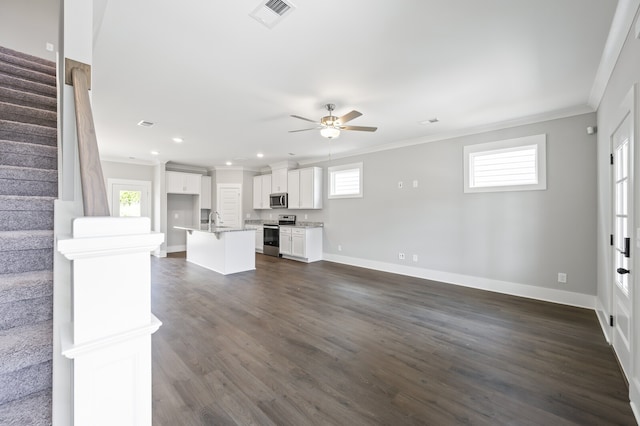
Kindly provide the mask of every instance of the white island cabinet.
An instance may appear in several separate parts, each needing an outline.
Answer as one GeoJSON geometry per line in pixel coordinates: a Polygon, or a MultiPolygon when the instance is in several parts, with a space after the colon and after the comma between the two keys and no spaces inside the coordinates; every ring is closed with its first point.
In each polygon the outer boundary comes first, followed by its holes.
{"type": "Polygon", "coordinates": [[[255,270],[255,229],[235,228],[213,227],[210,232],[205,224],[204,228],[174,227],[178,229],[182,229],[187,232],[186,257],[187,261],[224,275],[251,270],[255,270]]]}

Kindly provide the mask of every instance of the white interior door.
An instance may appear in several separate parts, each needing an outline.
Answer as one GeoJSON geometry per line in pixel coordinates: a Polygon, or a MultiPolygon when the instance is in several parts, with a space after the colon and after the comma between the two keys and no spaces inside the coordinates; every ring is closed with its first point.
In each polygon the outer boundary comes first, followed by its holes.
{"type": "Polygon", "coordinates": [[[633,162],[634,154],[632,137],[634,122],[632,109],[626,108],[620,113],[620,119],[611,135],[611,141],[613,152],[613,210],[614,227],[612,305],[613,324],[614,328],[612,341],[614,350],[628,379],[631,375],[632,304],[632,295],[635,271],[632,270],[632,242],[633,218],[632,214],[633,202],[633,162]]]}
{"type": "Polygon", "coordinates": [[[113,217],[150,217],[151,213],[150,202],[151,182],[147,181],[112,179],[108,179],[108,184],[110,197],[109,197],[111,212],[113,217]]]}
{"type": "Polygon", "coordinates": [[[217,184],[217,197],[216,210],[219,215],[219,221],[218,225],[237,227],[242,225],[242,197],[241,184],[217,184]]]}

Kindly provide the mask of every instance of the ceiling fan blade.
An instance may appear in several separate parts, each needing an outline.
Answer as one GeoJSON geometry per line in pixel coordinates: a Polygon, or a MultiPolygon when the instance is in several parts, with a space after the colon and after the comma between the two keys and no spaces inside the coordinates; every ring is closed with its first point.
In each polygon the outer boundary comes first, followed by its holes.
{"type": "Polygon", "coordinates": [[[317,121],[313,120],[303,117],[296,115],[290,115],[291,117],[307,121],[314,123],[319,124],[317,121]]]}
{"type": "Polygon", "coordinates": [[[315,130],[319,128],[320,127],[317,127],[315,128],[301,129],[297,130],[293,130],[289,131],[289,133],[298,132],[313,130],[315,130]]]}
{"type": "Polygon", "coordinates": [[[377,127],[359,126],[340,126],[339,128],[342,130],[349,130],[362,131],[375,132],[377,129],[377,127]]]}
{"type": "Polygon", "coordinates": [[[363,114],[355,110],[352,110],[352,111],[338,118],[338,120],[337,120],[341,125],[346,123],[362,115],[363,114]]]}

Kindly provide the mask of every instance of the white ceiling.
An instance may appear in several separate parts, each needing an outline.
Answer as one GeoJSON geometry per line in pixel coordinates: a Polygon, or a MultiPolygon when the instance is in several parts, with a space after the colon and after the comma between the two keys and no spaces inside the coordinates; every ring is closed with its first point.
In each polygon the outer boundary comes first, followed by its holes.
{"type": "Polygon", "coordinates": [[[143,161],[169,161],[203,167],[223,167],[227,160],[235,165],[255,169],[283,160],[306,161],[368,150],[384,145],[431,139],[493,124],[552,114],[568,114],[594,110],[588,104],[617,3],[613,0],[409,0],[378,2],[367,0],[295,0],[297,9],[271,30],[248,16],[259,3],[255,0],[211,1],[196,0],[168,1],[146,0],[113,1],[95,0],[96,29],[93,63],[93,103],[100,150],[103,158],[143,161]],[[364,114],[348,124],[379,127],[377,133],[344,132],[332,142],[315,132],[287,133],[314,125],[290,117],[291,113],[317,120],[324,115],[323,104],[335,103],[337,116],[356,109],[364,114]],[[151,129],[136,126],[141,119],[157,123],[151,129]],[[437,117],[441,122],[424,126],[418,122],[437,117]],[[185,140],[181,145],[170,140],[177,135],[185,140]],[[157,157],[151,156],[152,149],[161,152],[157,157]]]}

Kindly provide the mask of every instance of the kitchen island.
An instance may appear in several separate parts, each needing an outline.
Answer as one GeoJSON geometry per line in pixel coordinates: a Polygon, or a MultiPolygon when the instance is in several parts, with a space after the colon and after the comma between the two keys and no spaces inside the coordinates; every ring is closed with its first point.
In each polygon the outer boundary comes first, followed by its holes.
{"type": "Polygon", "coordinates": [[[210,228],[205,225],[199,228],[193,227],[185,227],[175,226],[174,229],[182,229],[187,232],[186,249],[186,260],[190,262],[224,275],[251,270],[255,270],[255,229],[246,229],[242,227],[220,227],[214,226],[210,228]]]}

